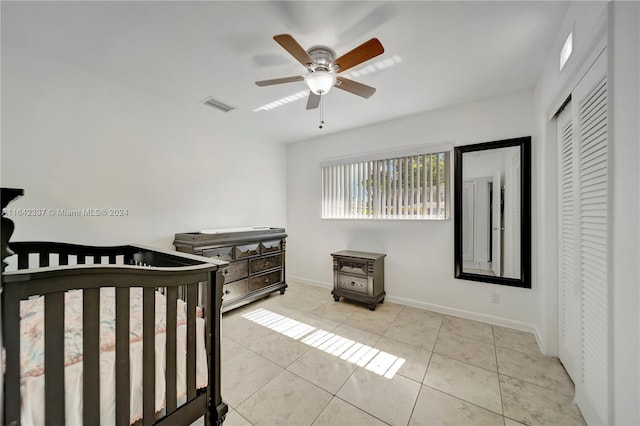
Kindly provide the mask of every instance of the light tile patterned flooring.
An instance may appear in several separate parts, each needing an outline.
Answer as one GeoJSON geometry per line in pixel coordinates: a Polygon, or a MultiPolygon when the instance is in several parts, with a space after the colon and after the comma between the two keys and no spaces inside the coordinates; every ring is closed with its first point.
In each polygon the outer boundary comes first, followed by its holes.
{"type": "Polygon", "coordinates": [[[462,425],[583,425],[584,421],[573,401],[574,387],[559,361],[541,354],[532,334],[387,302],[380,304],[374,312],[362,305],[345,301],[335,302],[327,289],[290,282],[285,295],[277,293],[265,299],[224,314],[222,322],[222,396],[230,408],[224,425],[422,425],[439,424],[462,425]]]}

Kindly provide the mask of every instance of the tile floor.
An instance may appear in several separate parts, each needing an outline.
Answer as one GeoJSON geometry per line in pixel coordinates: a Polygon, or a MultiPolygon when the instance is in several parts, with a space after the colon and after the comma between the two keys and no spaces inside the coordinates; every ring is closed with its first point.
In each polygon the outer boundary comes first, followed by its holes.
{"type": "Polygon", "coordinates": [[[222,395],[230,410],[224,425],[418,425],[437,424],[460,425],[472,424],[487,425],[584,425],[584,420],[573,401],[574,385],[557,359],[542,356],[532,334],[386,302],[372,312],[362,305],[343,301],[335,302],[327,289],[290,282],[285,295],[275,294],[265,299],[224,314],[222,322],[222,395]]]}

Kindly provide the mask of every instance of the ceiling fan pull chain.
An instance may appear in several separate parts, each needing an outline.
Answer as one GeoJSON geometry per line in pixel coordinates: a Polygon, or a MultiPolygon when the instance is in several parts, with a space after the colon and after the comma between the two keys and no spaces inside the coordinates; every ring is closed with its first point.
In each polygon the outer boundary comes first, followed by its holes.
{"type": "Polygon", "coordinates": [[[321,93],[320,98],[320,123],[319,128],[322,129],[324,124],[323,113],[323,101],[324,95],[323,97],[321,93]]]}

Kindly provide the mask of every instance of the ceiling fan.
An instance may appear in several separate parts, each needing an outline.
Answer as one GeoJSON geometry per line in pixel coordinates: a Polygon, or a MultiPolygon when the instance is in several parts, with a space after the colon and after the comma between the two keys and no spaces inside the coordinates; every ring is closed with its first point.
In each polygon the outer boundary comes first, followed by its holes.
{"type": "Polygon", "coordinates": [[[306,109],[314,109],[318,107],[322,96],[327,94],[333,86],[365,98],[369,98],[375,93],[376,89],[370,86],[336,75],[369,60],[383,53],[384,48],[378,39],[373,38],[350,51],[337,58],[333,50],[324,46],[315,46],[306,51],[290,34],[280,34],[273,37],[275,41],[291,54],[297,61],[307,68],[309,74],[259,81],[254,82],[259,86],[266,86],[300,81],[304,80],[310,91],[307,103],[306,109]]]}

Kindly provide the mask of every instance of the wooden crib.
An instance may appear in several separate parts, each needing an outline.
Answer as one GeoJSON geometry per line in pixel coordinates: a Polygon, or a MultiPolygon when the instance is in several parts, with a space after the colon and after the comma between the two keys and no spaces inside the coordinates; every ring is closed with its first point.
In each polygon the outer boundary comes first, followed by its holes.
{"type": "MultiPolygon", "coordinates": [[[[74,414],[67,405],[80,410],[79,421],[86,425],[113,423],[120,425],[139,424],[188,425],[204,415],[206,424],[221,424],[228,410],[220,395],[220,327],[224,261],[134,245],[99,247],[51,242],[11,242],[6,245],[13,227],[8,218],[2,217],[2,340],[5,351],[4,364],[3,424],[20,426],[24,408],[40,404],[23,400],[32,396],[24,391],[31,380],[44,380],[44,425],[60,425],[71,422],[74,414]],[[37,343],[25,343],[25,336],[37,335],[44,331],[42,354],[22,353],[21,348],[39,347],[37,343]],[[43,377],[21,377],[21,372],[41,357],[43,377]],[[18,268],[5,271],[5,258],[11,251],[15,253],[18,268]],[[72,328],[69,311],[80,312],[80,326],[72,328]],[[39,311],[24,313],[25,306],[43,306],[43,315],[39,311]],[[105,372],[104,361],[114,359],[113,373],[105,372]],[[78,387],[64,383],[71,376],[80,378],[78,387]],[[25,323],[33,324],[38,314],[44,327],[28,327],[25,323]],[[134,354],[141,359],[141,374],[133,364],[134,354]],[[81,307],[64,307],[71,299],[80,301],[81,307]],[[114,398],[106,383],[114,377],[114,398]],[[115,408],[106,409],[104,400],[114,400],[115,408]],[[106,322],[104,312],[115,312],[115,317],[106,322]],[[70,355],[69,347],[78,344],[78,353],[70,355]],[[69,336],[74,332],[82,337],[76,342],[69,336]],[[115,419],[105,419],[105,412],[114,414],[115,419]],[[109,395],[100,394],[107,386],[109,395]],[[142,412],[131,412],[139,405],[142,412]],[[115,303],[105,307],[108,299],[115,303]]],[[[22,191],[2,188],[2,207],[22,191]]]]}

